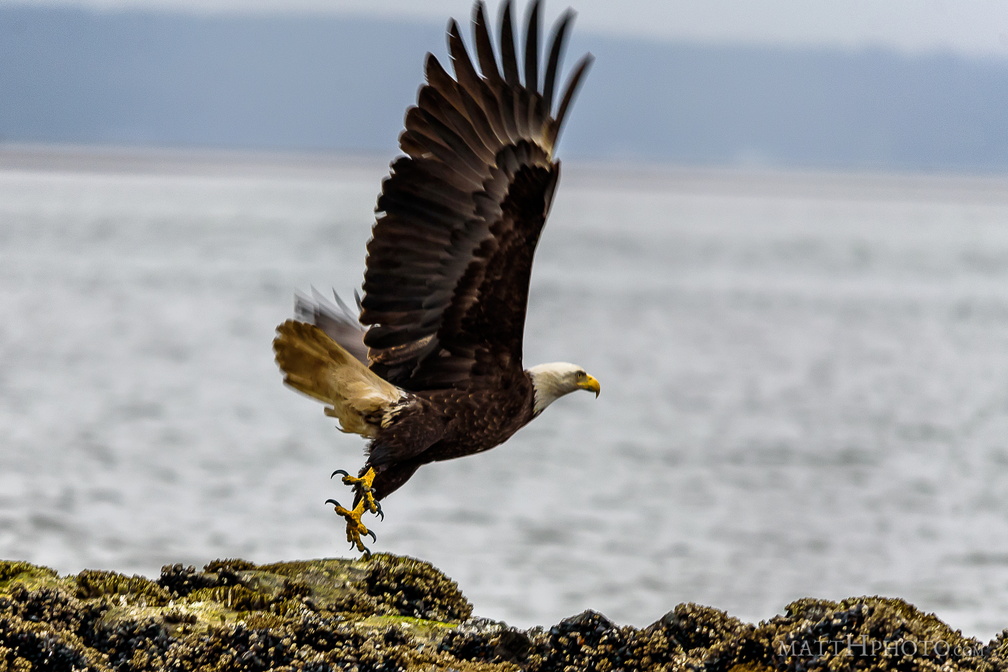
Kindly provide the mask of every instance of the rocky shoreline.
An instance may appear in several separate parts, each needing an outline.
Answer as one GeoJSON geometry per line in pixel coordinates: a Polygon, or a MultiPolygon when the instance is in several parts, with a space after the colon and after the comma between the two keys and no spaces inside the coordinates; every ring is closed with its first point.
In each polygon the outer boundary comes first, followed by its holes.
{"type": "Polygon", "coordinates": [[[70,577],[26,562],[0,561],[0,672],[83,670],[105,671],[176,670],[303,671],[350,670],[388,672],[400,670],[723,670],[727,672],[766,670],[995,670],[1008,668],[1008,636],[1004,633],[988,644],[961,635],[936,618],[897,598],[853,598],[838,602],[804,598],[787,606],[785,613],[753,626],[710,607],[683,603],[646,628],[619,626],[590,610],[549,627],[523,630],[472,616],[473,608],[454,582],[427,562],[380,553],[363,560],[328,559],[259,565],[236,559],[212,561],[202,571],[180,565],[165,566],[158,580],[89,569],[70,577]]]}

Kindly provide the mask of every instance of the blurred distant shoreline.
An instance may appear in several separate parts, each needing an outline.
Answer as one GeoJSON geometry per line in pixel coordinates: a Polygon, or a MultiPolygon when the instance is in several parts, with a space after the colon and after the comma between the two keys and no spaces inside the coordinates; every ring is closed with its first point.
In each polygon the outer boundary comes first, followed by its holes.
{"type": "Polygon", "coordinates": [[[302,152],[179,147],[165,147],[24,143],[0,143],[0,170],[23,170],[126,173],[166,173],[185,174],[232,171],[236,173],[316,173],[327,170],[339,170],[387,166],[390,158],[374,154],[326,151],[302,152]]]}
{"type": "MultiPolygon", "coordinates": [[[[785,169],[762,166],[694,166],[669,162],[617,160],[566,160],[561,156],[563,179],[570,186],[650,190],[655,188],[689,192],[715,190],[721,193],[727,183],[735,194],[787,193],[819,197],[857,193],[863,196],[875,193],[883,195],[895,190],[917,194],[916,199],[945,198],[958,191],[965,200],[974,197],[1008,202],[1008,174],[925,173],[908,171],[785,169]]],[[[0,171],[20,171],[151,175],[257,177],[332,179],[373,177],[376,195],[391,163],[399,153],[277,150],[26,143],[0,143],[0,171]]]]}
{"type": "MultiPolygon", "coordinates": [[[[407,107],[415,102],[427,51],[448,65],[443,23],[339,16],[191,14],[150,9],[121,12],[25,3],[0,6],[0,89],[6,93],[0,116],[0,142],[86,145],[244,148],[314,153],[346,150],[392,156],[407,107]]],[[[1008,174],[1008,59],[971,57],[950,52],[905,53],[883,48],[851,49],[734,43],[661,42],[596,34],[577,28],[572,35],[565,63],[588,51],[596,58],[560,142],[560,156],[570,159],[719,167],[981,174],[1008,174]]]]}

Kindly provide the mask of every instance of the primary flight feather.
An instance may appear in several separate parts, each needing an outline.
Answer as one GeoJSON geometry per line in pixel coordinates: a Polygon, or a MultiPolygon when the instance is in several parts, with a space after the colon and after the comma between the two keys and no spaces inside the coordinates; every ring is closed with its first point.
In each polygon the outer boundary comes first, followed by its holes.
{"type": "Polygon", "coordinates": [[[331,501],[347,522],[347,538],[365,553],[361,535],[373,535],[361,521],[364,512],[382,513],[378,502],[403,484],[424,464],[485,451],[502,443],[561,396],[581,388],[599,393],[599,383],[579,366],[560,362],[523,368],[523,336],[533,255],[553,198],[561,167],[553,154],[568,108],[592,59],[590,54],[579,60],[555,101],[561,55],[573,13],[566,11],[554,26],[540,82],[539,0],[529,7],[525,31],[523,68],[519,67],[510,0],[501,9],[499,53],[494,50],[483,2],[476,2],[473,14],[475,62],[470,55],[454,19],[447,27],[454,77],[429,53],[425,64],[426,83],[419,91],[417,105],[408,109],[399,143],[404,155],[395,160],[379,194],[357,317],[345,303],[331,304],[320,296],[298,296],[295,319],[280,324],[273,347],[286,384],[326,404],[325,413],[337,419],[342,429],[371,439],[365,464],[357,477],[344,473],[343,481],[356,489],[352,510],[331,501]]]}

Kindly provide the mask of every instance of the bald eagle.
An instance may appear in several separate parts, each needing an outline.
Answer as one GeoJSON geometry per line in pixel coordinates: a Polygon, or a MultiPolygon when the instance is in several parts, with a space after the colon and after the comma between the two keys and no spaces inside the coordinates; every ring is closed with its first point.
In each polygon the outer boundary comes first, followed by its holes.
{"type": "Polygon", "coordinates": [[[554,97],[563,45],[574,12],[567,10],[554,26],[543,76],[539,74],[539,1],[533,2],[527,14],[522,71],[518,64],[510,0],[501,9],[499,58],[492,45],[482,0],[473,9],[476,62],[471,59],[454,20],[448,24],[448,41],[454,77],[429,53],[417,104],[408,110],[399,143],[404,155],[396,159],[382,185],[367,254],[362,296],[357,295],[357,316],[337,296],[335,305],[316,294],[296,300],[296,318],[279,325],[273,346],[287,385],[326,404],[325,413],[338,420],[340,429],[369,438],[366,463],[356,477],[337,470],[356,495],[350,510],[329,499],[346,522],[348,541],[367,554],[362,535],[375,536],[361,520],[365,513],[381,514],[380,501],[405,483],[422,465],[481,452],[501,444],[560,397],[576,390],[600,391],[599,382],[579,366],[561,362],[522,368],[523,335],[533,255],[557,186],[560,165],[553,153],[569,106],[593,57],[586,55],[574,67],[556,105],[554,97]]]}

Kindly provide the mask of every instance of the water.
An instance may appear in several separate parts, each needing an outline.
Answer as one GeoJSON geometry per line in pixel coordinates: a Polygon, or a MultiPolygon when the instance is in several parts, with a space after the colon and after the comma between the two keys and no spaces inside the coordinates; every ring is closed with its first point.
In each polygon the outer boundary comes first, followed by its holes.
{"type": "MultiPolygon", "coordinates": [[[[563,359],[580,363],[602,381],[603,394],[566,397],[503,447],[479,456],[426,467],[386,502],[376,549],[428,559],[458,581],[480,615],[524,626],[547,624],[591,607],[622,623],[646,625],[682,601],[706,603],[753,622],[770,617],[798,596],[899,595],[985,641],[1008,625],[1008,179],[613,170],[567,166],[537,258],[527,334],[527,363],[563,359]]],[[[274,326],[291,314],[293,290],[358,285],[376,190],[387,161],[230,157],[6,153],[0,160],[0,557],[49,565],[65,573],[98,567],[156,577],[162,564],[238,556],[261,562],[351,554],[325,498],[346,494],[328,473],[360,466],[363,443],[335,431],[319,405],[282,387],[270,349],[274,326]]]]}

